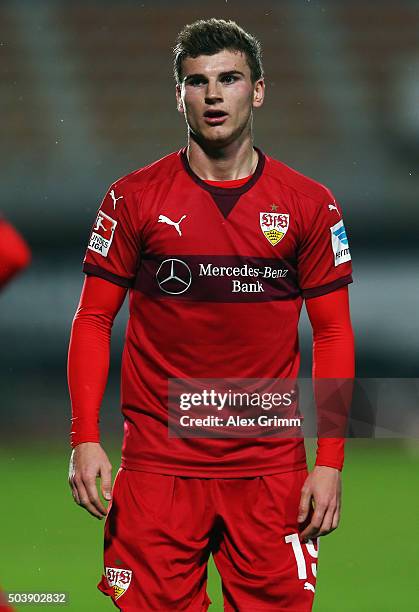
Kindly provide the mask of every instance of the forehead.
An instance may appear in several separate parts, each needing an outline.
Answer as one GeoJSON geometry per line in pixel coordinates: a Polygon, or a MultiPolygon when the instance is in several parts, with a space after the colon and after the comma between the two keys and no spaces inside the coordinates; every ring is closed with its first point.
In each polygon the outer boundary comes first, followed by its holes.
{"type": "Polygon", "coordinates": [[[248,65],[246,56],[243,52],[237,51],[223,50],[213,55],[201,55],[195,58],[187,57],[183,60],[182,67],[183,76],[190,74],[203,74],[209,76],[215,76],[220,73],[235,70],[241,71],[245,74],[250,76],[250,69],[248,65]]]}

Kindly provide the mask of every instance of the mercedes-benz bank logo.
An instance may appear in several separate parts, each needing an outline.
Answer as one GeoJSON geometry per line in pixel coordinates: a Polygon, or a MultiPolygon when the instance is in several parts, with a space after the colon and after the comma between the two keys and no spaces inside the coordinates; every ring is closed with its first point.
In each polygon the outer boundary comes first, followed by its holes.
{"type": "Polygon", "coordinates": [[[165,259],[160,265],[156,273],[156,279],[161,290],[166,293],[174,295],[182,294],[190,287],[192,279],[192,274],[188,265],[183,261],[173,258],[175,259],[165,259]]]}

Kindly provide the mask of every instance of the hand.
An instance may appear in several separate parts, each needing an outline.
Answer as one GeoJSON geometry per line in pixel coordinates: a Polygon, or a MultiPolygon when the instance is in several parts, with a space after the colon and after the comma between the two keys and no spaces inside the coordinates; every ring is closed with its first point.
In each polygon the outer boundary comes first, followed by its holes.
{"type": "Polygon", "coordinates": [[[101,478],[101,490],[103,498],[109,501],[111,498],[112,474],[112,467],[106,454],[99,443],[87,442],[78,445],[73,449],[70,460],[68,481],[75,501],[77,504],[83,507],[96,518],[101,519],[106,516],[107,511],[100,500],[96,484],[96,478],[101,478]]]}
{"type": "Polygon", "coordinates": [[[300,535],[300,540],[303,542],[321,536],[327,535],[337,528],[340,516],[341,500],[341,472],[337,469],[325,466],[315,466],[313,470],[308,476],[302,488],[301,495],[298,518],[298,522],[302,523],[306,520],[313,505],[314,507],[310,522],[300,535]]]}

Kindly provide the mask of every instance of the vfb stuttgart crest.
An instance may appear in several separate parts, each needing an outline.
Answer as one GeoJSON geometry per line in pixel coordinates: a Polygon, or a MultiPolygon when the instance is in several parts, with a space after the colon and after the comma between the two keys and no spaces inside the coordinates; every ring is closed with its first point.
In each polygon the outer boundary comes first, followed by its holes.
{"type": "Polygon", "coordinates": [[[264,235],[270,243],[274,246],[282,240],[286,233],[289,227],[289,214],[284,213],[264,212],[260,212],[260,226],[264,235]]]}
{"type": "Polygon", "coordinates": [[[132,571],[130,570],[118,568],[106,567],[106,576],[109,586],[113,587],[114,593],[114,599],[117,600],[126,592],[130,585],[132,577],[132,571]]]}

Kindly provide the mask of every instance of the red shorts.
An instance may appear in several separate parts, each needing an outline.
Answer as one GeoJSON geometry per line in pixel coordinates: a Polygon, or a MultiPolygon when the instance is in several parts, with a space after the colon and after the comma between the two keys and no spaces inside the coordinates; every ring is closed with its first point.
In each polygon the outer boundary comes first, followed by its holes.
{"type": "Polygon", "coordinates": [[[210,602],[206,592],[207,562],[211,552],[222,579],[225,610],[253,612],[265,610],[295,612],[306,612],[312,609],[316,579],[318,542],[300,543],[297,516],[301,490],[307,474],[307,469],[266,476],[243,478],[211,479],[171,476],[121,469],[115,480],[112,499],[105,524],[104,573],[98,587],[105,594],[111,596],[116,606],[124,612],[187,610],[191,612],[206,612],[210,602]]]}

